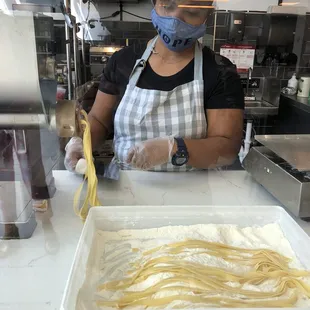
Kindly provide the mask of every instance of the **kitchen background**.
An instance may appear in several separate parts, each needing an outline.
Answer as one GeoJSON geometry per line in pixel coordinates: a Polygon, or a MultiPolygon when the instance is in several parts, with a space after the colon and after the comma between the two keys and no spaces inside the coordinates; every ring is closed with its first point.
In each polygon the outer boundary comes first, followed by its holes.
{"type": "MultiPolygon", "coordinates": [[[[240,0],[226,1],[228,2],[221,1],[217,3],[218,9],[216,13],[207,20],[207,31],[204,39],[204,43],[217,52],[220,52],[220,47],[226,43],[231,42],[229,37],[230,13],[226,10],[241,10],[244,14],[244,32],[238,40],[238,44],[250,44],[257,48],[258,59],[263,53],[267,53],[266,58],[270,63],[275,56],[280,68],[278,74],[281,77],[287,78],[287,70],[281,70],[283,63],[281,66],[281,55],[289,52],[294,53],[297,57],[297,62],[293,59],[289,60],[291,64],[295,62],[301,68],[310,66],[310,1],[304,0],[296,2],[300,6],[308,7],[309,13],[303,16],[298,16],[295,21],[296,29],[294,39],[294,44],[287,43],[289,34],[285,29],[279,29],[277,43],[275,39],[273,44],[278,46],[278,49],[272,48],[268,50],[264,50],[267,42],[260,42],[260,36],[269,25],[266,11],[270,5],[278,5],[278,0],[268,0],[256,1],[240,0]]],[[[92,1],[102,20],[102,25],[112,34],[100,38],[100,41],[92,40],[91,46],[108,46],[112,45],[119,46],[144,44],[156,34],[151,23],[137,17],[124,13],[122,15],[122,21],[120,21],[120,14],[113,18],[108,16],[119,10],[119,3],[109,3],[119,1],[100,0],[92,1]]],[[[123,10],[148,19],[152,8],[151,0],[131,0],[129,4],[124,0],[123,10]]],[[[65,59],[64,36],[64,31],[57,31],[56,38],[58,52],[57,59],[65,59]]],[[[256,74],[263,73],[268,73],[256,68],[263,65],[257,61],[255,64],[256,74]]],[[[59,2],[59,0],[45,0],[45,3],[53,4],[59,2]]],[[[55,4],[56,12],[59,5],[55,4]]],[[[37,1],[32,0],[33,4],[37,1]]],[[[55,25],[59,26],[59,22],[55,25]]]]}
{"type": "MultiPolygon", "coordinates": [[[[271,14],[267,13],[268,7],[272,5],[278,6],[279,0],[231,0],[217,2],[217,9],[207,22],[207,29],[203,40],[205,44],[219,53],[221,46],[227,44],[249,45],[254,47],[256,52],[250,86],[248,73],[240,73],[246,93],[257,101],[246,101],[245,122],[253,122],[252,135],[257,134],[310,133],[310,106],[307,98],[302,104],[294,99],[279,95],[281,88],[287,85],[287,81],[296,71],[299,76],[310,75],[310,1],[304,0],[296,2],[297,6],[307,7],[308,13],[303,8],[303,15],[297,15],[283,14],[280,20],[270,18],[271,14]],[[233,19],[243,20],[242,27],[231,27],[233,19]],[[271,96],[262,98],[263,87],[266,94],[271,96]],[[258,83],[254,91],[251,86],[258,83]]],[[[105,30],[105,35],[91,41],[85,42],[85,66],[77,67],[82,78],[84,87],[79,89],[79,98],[85,110],[89,110],[93,104],[102,72],[108,59],[114,50],[129,45],[137,46],[143,44],[156,35],[154,28],[149,20],[152,7],[150,0],[124,0],[122,6],[123,14],[113,14],[121,9],[119,1],[105,0],[92,0],[89,5],[90,10],[89,19],[101,19],[95,26],[105,30]]],[[[62,14],[59,18],[54,18],[53,28],[55,47],[52,53],[56,61],[59,88],[68,91],[66,51],[65,26],[62,14]]],[[[50,170],[57,164],[58,168],[62,168],[62,157],[65,145],[67,141],[60,139],[56,147],[55,137],[46,130],[41,130],[41,148],[52,150],[47,156],[50,160],[48,166],[43,159],[46,172],[50,170]]],[[[60,12],[60,0],[28,1],[4,0],[8,8],[15,4],[14,9],[24,9],[17,4],[29,3],[39,5],[34,9],[38,12],[45,10],[51,12],[60,12]]],[[[78,3],[82,9],[84,17],[88,15],[88,3],[82,4],[83,0],[71,1],[71,9],[73,14],[79,10],[78,3]]],[[[101,154],[95,154],[95,157],[111,157],[111,146],[107,144],[107,149],[101,154]]],[[[79,40],[79,61],[83,64],[82,44],[79,40]]],[[[73,66],[73,49],[71,44],[71,58],[73,66]]],[[[285,0],[283,4],[293,2],[285,0]]]]}
{"type": "MultiPolygon", "coordinates": [[[[288,81],[296,71],[299,75],[310,74],[310,1],[299,1],[298,5],[303,5],[308,8],[309,12],[303,15],[295,16],[287,15],[287,19],[271,20],[267,12],[269,5],[277,5],[279,1],[256,1],[240,0],[240,1],[217,2],[218,9],[207,21],[207,31],[203,39],[204,43],[216,52],[220,54],[220,47],[228,43],[243,45],[252,45],[256,50],[252,78],[275,77],[279,83],[273,83],[273,92],[278,94],[275,105],[279,105],[279,96],[281,88],[287,85],[288,81]],[[237,33],[240,29],[231,28],[232,19],[241,19],[245,28],[241,27],[241,35],[237,33]],[[273,31],[269,33],[271,26],[273,31]]],[[[99,41],[93,41],[91,45],[115,47],[129,45],[136,47],[141,44],[145,44],[157,34],[151,23],[140,18],[124,13],[120,22],[119,17],[103,19],[102,24],[112,34],[99,41]]],[[[253,120],[255,133],[260,134],[273,133],[281,133],[283,125],[279,120],[281,116],[280,110],[278,115],[267,115],[248,114],[245,118],[253,120]]],[[[125,3],[122,9],[148,19],[152,8],[149,0],[136,3],[125,3]]],[[[112,4],[101,0],[95,3],[101,18],[110,16],[119,9],[118,4],[112,4]]],[[[96,61],[96,52],[92,55],[92,47],[90,47],[90,74],[97,75],[101,72],[102,68],[96,61]]],[[[241,74],[245,87],[247,78],[246,74],[241,74]]],[[[299,130],[310,131],[308,127],[299,130]]]]}
{"type": "MultiPolygon", "coordinates": [[[[126,46],[126,39],[128,39],[128,44],[131,45],[145,44],[149,40],[156,35],[154,28],[151,22],[125,21],[104,21],[103,24],[111,33],[103,42],[94,42],[94,44],[103,45],[108,45],[113,44],[121,46],[126,46]]],[[[218,11],[207,21],[207,30],[203,43],[213,49],[213,38],[215,42],[214,47],[215,52],[220,52],[220,47],[229,42],[229,24],[230,12],[218,11]],[[215,15],[217,16],[215,21],[215,15]]],[[[245,23],[243,38],[237,42],[240,44],[248,44],[257,47],[259,44],[260,33],[264,27],[264,21],[267,25],[268,21],[264,18],[268,13],[260,12],[249,12],[244,13],[245,23]]],[[[297,32],[296,43],[302,41],[302,45],[298,46],[299,50],[295,51],[300,55],[300,59],[295,60],[297,61],[300,67],[310,67],[310,13],[306,15],[297,18],[301,30],[297,32]]],[[[294,50],[294,47],[282,45],[278,50],[271,51],[270,54],[273,57],[275,53],[291,49],[294,50]]],[[[261,46],[259,47],[263,48],[266,46],[261,46]]]]}
{"type": "MultiPolygon", "coordinates": [[[[306,0],[298,1],[296,5],[308,8],[308,13],[302,10],[303,15],[284,15],[279,19],[275,18],[271,19],[267,12],[270,5],[278,5],[279,0],[263,0],[259,1],[239,0],[217,1],[217,9],[207,21],[207,30],[203,40],[205,44],[219,54],[221,46],[228,43],[253,46],[256,50],[251,79],[253,83],[264,77],[269,81],[271,77],[276,78],[271,83],[271,91],[266,88],[267,92],[275,94],[273,98],[268,99],[274,106],[268,108],[266,113],[246,113],[244,118],[253,120],[253,129],[256,134],[281,133],[286,130],[288,122],[292,122],[292,129],[310,133],[310,124],[304,110],[301,116],[298,112],[288,111],[282,112],[284,108],[280,106],[280,89],[284,87],[295,71],[300,75],[310,74],[310,2],[306,0]],[[234,19],[243,20],[242,27],[230,27],[234,19]],[[296,125],[296,119],[288,121],[287,115],[298,115],[296,125]]],[[[101,22],[95,26],[105,29],[105,35],[96,37],[85,43],[85,70],[82,70],[83,82],[92,81],[91,89],[82,95],[81,100],[84,108],[87,112],[92,106],[102,72],[108,59],[114,51],[127,45],[134,46],[144,45],[157,34],[149,20],[152,5],[150,0],[124,0],[122,6],[119,1],[105,0],[94,0],[89,7],[89,20],[100,18],[101,22]],[[122,14],[116,14],[120,9],[124,10],[122,14]]],[[[65,38],[63,21],[54,21],[56,48],[56,60],[62,73],[66,59],[65,38]]],[[[245,88],[247,87],[248,77],[246,73],[240,73],[245,88]]],[[[77,9],[74,3],[83,3],[82,0],[70,3],[73,15],[77,9]]],[[[85,16],[88,15],[88,2],[83,7],[85,16]]],[[[251,102],[246,104],[247,110],[251,109],[251,102]]],[[[261,99],[262,95],[258,93],[255,99],[261,99]]],[[[260,85],[256,91],[262,92],[260,85]]],[[[59,11],[57,2],[54,8],[59,11]]],[[[282,0],[283,4],[292,2],[282,0]]],[[[251,89],[249,95],[253,95],[251,89]]]]}

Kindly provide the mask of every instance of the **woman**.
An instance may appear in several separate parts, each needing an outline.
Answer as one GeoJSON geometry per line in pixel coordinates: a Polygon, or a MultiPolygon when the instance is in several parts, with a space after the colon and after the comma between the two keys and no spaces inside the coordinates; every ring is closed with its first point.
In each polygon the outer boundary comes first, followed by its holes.
{"type": "MultiPolygon", "coordinates": [[[[152,21],[159,35],[140,51],[136,51],[131,47],[125,48],[112,56],[104,73],[94,105],[89,114],[93,147],[100,145],[111,129],[115,109],[114,126],[114,137],[115,157],[106,172],[106,177],[117,178],[119,169],[139,169],[155,171],[188,171],[194,169],[202,169],[231,164],[235,159],[240,148],[243,129],[244,96],[239,77],[233,65],[225,58],[215,54],[210,49],[199,44],[198,39],[204,35],[206,30],[205,22],[210,14],[210,9],[194,8],[197,1],[181,3],[177,0],[155,0],[152,15],[152,21]],[[118,98],[122,98],[118,106],[118,98]]],[[[70,170],[74,170],[77,160],[83,156],[81,139],[75,138],[67,146],[66,166],[70,170]]],[[[212,5],[212,1],[202,1],[203,5],[212,5]]]]}

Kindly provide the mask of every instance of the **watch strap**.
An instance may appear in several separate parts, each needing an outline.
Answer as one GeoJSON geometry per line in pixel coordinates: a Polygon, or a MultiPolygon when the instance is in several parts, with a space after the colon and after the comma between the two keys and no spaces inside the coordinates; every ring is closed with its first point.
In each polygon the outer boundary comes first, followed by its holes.
{"type": "Polygon", "coordinates": [[[177,144],[177,151],[182,151],[180,152],[184,151],[187,152],[187,148],[185,142],[183,138],[175,137],[175,140],[177,144]]]}

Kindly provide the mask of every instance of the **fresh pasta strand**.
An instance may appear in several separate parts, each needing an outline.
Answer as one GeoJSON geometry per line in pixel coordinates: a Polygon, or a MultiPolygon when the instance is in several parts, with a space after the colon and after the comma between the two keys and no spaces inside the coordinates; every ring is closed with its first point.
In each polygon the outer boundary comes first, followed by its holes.
{"type": "Polygon", "coordinates": [[[187,240],[157,247],[148,251],[142,253],[146,256],[152,254],[159,251],[166,250],[172,254],[176,254],[181,252],[185,249],[194,248],[199,248],[211,250],[220,251],[227,256],[227,252],[231,256],[235,256],[253,253],[256,254],[264,251],[271,254],[275,257],[279,258],[286,262],[290,262],[290,259],[274,251],[267,249],[259,249],[261,250],[253,249],[246,249],[238,247],[226,245],[226,244],[215,242],[210,242],[202,240],[191,240],[187,240]]]}
{"type": "MultiPolygon", "coordinates": [[[[132,278],[128,278],[116,281],[109,282],[98,287],[98,290],[109,290],[114,291],[122,289],[127,289],[132,285],[140,283],[144,281],[151,276],[163,273],[172,273],[176,276],[180,277],[185,276],[189,279],[194,276],[193,281],[198,280],[203,284],[207,278],[206,285],[214,289],[228,290],[237,294],[261,296],[261,292],[247,292],[240,288],[241,285],[246,284],[256,285],[271,279],[291,279],[293,286],[300,288],[310,299],[310,287],[297,279],[295,283],[295,278],[301,277],[310,276],[310,272],[299,270],[288,271],[280,270],[269,272],[259,272],[253,271],[247,272],[241,275],[218,268],[190,262],[186,261],[175,261],[175,258],[171,257],[157,257],[151,265],[146,265],[142,267],[142,270],[138,270],[132,278]],[[225,284],[227,282],[235,282],[239,284],[239,287],[231,287],[225,284]]],[[[279,282],[275,287],[280,287],[282,282],[279,282]]],[[[263,297],[267,298],[267,297],[264,292],[263,297]]],[[[167,281],[171,281],[170,277],[168,280],[167,281]]]]}
{"type": "MultiPolygon", "coordinates": [[[[151,297],[137,300],[133,300],[130,304],[126,305],[121,304],[111,301],[97,301],[97,306],[101,307],[106,306],[119,308],[123,308],[128,306],[132,307],[136,306],[155,307],[161,307],[169,305],[172,302],[177,300],[190,302],[196,304],[210,304],[216,307],[239,308],[270,308],[291,307],[297,302],[298,298],[297,294],[292,294],[289,298],[285,299],[271,300],[262,301],[240,300],[224,297],[215,297],[196,295],[173,295],[168,297],[158,298],[155,299],[151,297]]],[[[178,306],[173,308],[179,308],[178,306]]]]}
{"type": "Polygon", "coordinates": [[[87,163],[87,168],[83,182],[80,186],[76,192],[74,196],[74,209],[76,214],[84,221],[85,221],[89,211],[89,207],[99,206],[101,205],[97,195],[97,191],[98,181],[95,168],[93,161],[90,125],[88,121],[87,113],[83,109],[81,112],[83,119],[81,119],[81,126],[84,130],[83,135],[83,148],[85,159],[87,163]],[[87,182],[87,193],[85,199],[81,208],[79,208],[80,199],[81,195],[85,182],[87,182]]]}
{"type": "MultiPolygon", "coordinates": [[[[175,301],[184,301],[196,304],[206,304],[218,307],[230,307],[234,308],[253,307],[293,307],[296,303],[300,293],[310,299],[310,286],[302,281],[301,277],[310,277],[310,271],[293,269],[288,266],[290,259],[274,251],[267,249],[246,249],[234,247],[219,243],[196,240],[188,240],[183,242],[172,243],[162,247],[158,247],[142,253],[142,260],[130,265],[136,268],[128,272],[129,277],[105,283],[98,287],[98,291],[118,291],[123,290],[123,296],[117,300],[98,300],[96,305],[122,308],[139,306],[152,307],[164,307],[175,301]],[[183,259],[189,255],[188,248],[202,250],[190,254],[199,255],[206,254],[222,258],[227,261],[232,261],[236,264],[250,266],[252,270],[240,274],[216,267],[209,266],[183,259]],[[172,274],[169,278],[162,279],[146,289],[138,291],[131,291],[129,287],[143,282],[150,277],[161,273],[172,274]],[[250,290],[243,288],[243,284],[259,285],[268,280],[272,280],[273,288],[270,292],[250,290]],[[179,294],[166,297],[155,298],[154,295],[160,292],[174,292],[179,291],[179,294]],[[148,256],[154,253],[164,255],[153,258],[148,256]],[[170,254],[179,254],[183,256],[176,257],[170,254]],[[228,285],[227,282],[234,282],[234,286],[228,285]],[[290,297],[284,298],[285,293],[290,297]],[[217,297],[220,293],[223,297],[217,297]]],[[[132,250],[137,253],[137,248],[132,250]]]]}
{"type": "MultiPolygon", "coordinates": [[[[267,249],[254,250],[252,249],[245,249],[231,246],[215,242],[210,242],[199,240],[186,240],[184,241],[157,247],[143,253],[145,257],[158,252],[164,252],[168,254],[178,254],[182,253],[186,254],[187,249],[195,249],[200,250],[199,254],[206,254],[224,259],[231,262],[243,262],[244,265],[255,266],[256,271],[269,269],[269,271],[276,270],[280,267],[287,270],[290,259],[274,251],[267,249]],[[248,259],[250,255],[252,259],[248,259]]],[[[190,253],[187,255],[194,255],[190,253]]]]}

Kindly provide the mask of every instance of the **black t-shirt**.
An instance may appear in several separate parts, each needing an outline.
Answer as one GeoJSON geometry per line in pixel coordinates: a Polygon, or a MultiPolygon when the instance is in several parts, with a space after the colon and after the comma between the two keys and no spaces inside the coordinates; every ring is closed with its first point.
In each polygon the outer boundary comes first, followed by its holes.
{"type": "MultiPolygon", "coordinates": [[[[203,51],[203,66],[204,88],[204,103],[205,109],[244,109],[244,95],[239,76],[234,65],[226,58],[216,54],[208,48],[204,46],[203,51]]],[[[137,60],[141,58],[146,46],[141,46],[135,51],[133,47],[127,47],[115,53],[110,59],[105,69],[99,86],[99,90],[110,95],[116,95],[122,98],[124,94],[129,81],[129,77],[137,60]]],[[[153,89],[165,91],[170,91],[179,86],[193,81],[194,77],[194,58],[187,66],[175,75],[167,77],[160,76],[153,71],[148,62],[140,78],[137,86],[144,89],[153,89]]]]}

